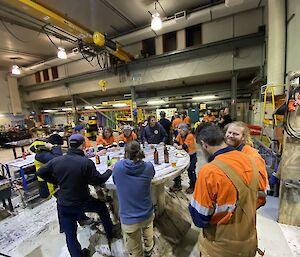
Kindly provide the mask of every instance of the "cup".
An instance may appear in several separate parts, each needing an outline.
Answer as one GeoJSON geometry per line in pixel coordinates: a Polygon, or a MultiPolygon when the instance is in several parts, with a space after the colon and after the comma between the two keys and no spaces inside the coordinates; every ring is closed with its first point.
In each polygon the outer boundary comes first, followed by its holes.
{"type": "Polygon", "coordinates": [[[171,161],[171,165],[172,167],[176,167],[177,161],[178,160],[172,159],[171,161]]]}
{"type": "Polygon", "coordinates": [[[152,143],[150,146],[151,149],[154,149],[155,147],[152,143]]]}

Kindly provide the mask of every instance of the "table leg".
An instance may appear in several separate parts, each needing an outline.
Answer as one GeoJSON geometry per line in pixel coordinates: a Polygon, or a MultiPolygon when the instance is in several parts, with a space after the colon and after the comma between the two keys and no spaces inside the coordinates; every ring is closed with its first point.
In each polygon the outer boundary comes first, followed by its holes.
{"type": "Polygon", "coordinates": [[[12,149],[14,157],[15,159],[19,158],[17,156],[16,149],[14,146],[12,149]]]}
{"type": "Polygon", "coordinates": [[[156,202],[157,206],[156,215],[158,217],[162,215],[165,209],[166,202],[165,198],[165,194],[164,183],[153,186],[155,187],[154,188],[154,193],[156,197],[156,202]]]}
{"type": "Polygon", "coordinates": [[[24,190],[26,192],[28,192],[28,187],[27,182],[25,178],[24,170],[21,166],[20,171],[20,176],[21,174],[24,190]]]}

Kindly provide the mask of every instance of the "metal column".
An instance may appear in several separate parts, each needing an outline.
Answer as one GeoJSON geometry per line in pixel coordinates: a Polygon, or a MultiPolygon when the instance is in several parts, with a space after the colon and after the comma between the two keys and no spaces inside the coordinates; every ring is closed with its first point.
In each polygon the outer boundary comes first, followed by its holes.
{"type": "Polygon", "coordinates": [[[231,116],[233,120],[236,120],[237,114],[237,79],[238,75],[237,72],[234,72],[232,73],[231,84],[231,116]]]}

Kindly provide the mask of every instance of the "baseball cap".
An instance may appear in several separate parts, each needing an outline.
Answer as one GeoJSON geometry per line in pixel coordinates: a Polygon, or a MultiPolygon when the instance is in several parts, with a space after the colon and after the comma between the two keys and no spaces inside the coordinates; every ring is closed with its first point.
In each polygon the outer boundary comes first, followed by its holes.
{"type": "Polygon", "coordinates": [[[76,132],[80,132],[78,131],[85,129],[84,125],[76,125],[74,128],[75,133],[76,132]]]}
{"type": "Polygon", "coordinates": [[[186,123],[182,123],[178,125],[178,128],[184,130],[182,131],[187,131],[188,129],[188,125],[186,123]]]}
{"type": "Polygon", "coordinates": [[[79,147],[84,141],[85,143],[85,138],[80,134],[74,134],[70,136],[69,141],[70,147],[75,148],[79,147]]]}
{"type": "Polygon", "coordinates": [[[124,125],[123,130],[132,130],[132,129],[130,125],[124,125]]]}

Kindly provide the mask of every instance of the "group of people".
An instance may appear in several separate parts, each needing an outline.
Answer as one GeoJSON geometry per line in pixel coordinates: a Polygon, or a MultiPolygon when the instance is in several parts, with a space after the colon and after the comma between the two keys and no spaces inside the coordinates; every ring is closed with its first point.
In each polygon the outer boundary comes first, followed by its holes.
{"type": "MultiPolygon", "coordinates": [[[[175,148],[184,150],[190,155],[190,165],[187,170],[190,182],[186,192],[194,194],[188,208],[195,226],[202,228],[199,239],[199,250],[202,257],[212,256],[217,257],[237,256],[254,257],[257,250],[257,241],[255,223],[256,209],[265,204],[268,180],[265,163],[259,154],[251,145],[251,140],[247,126],[243,123],[237,122],[230,123],[225,126],[225,133],[220,127],[213,123],[202,123],[193,134],[187,118],[185,121],[175,113],[172,123],[166,122],[165,113],[161,112],[161,121],[157,122],[155,116],[149,116],[147,125],[142,134],[142,142],[151,144],[170,143],[170,129],[175,129],[177,134],[173,143],[175,148]],[[209,162],[201,168],[196,177],[197,150],[198,144],[209,162]],[[181,122],[177,123],[179,118],[181,122]]],[[[99,151],[108,150],[119,145],[125,149],[125,158],[119,161],[112,167],[108,167],[105,173],[101,175],[96,169],[94,162],[85,157],[85,149],[89,148],[89,142],[83,134],[84,127],[75,127],[74,133],[69,139],[70,148],[65,156],[53,150],[62,142],[53,142],[50,137],[48,141],[41,149],[46,149],[53,152],[53,158],[47,158],[38,169],[37,175],[45,183],[51,183],[58,188],[51,193],[56,195],[59,221],[62,230],[65,234],[68,248],[72,257],[88,256],[88,249],[82,249],[77,239],[77,222],[86,219],[85,212],[95,212],[99,215],[108,239],[114,238],[117,234],[117,228],[112,222],[107,208],[104,202],[91,196],[87,185],[103,185],[112,174],[117,190],[121,227],[123,232],[125,245],[130,257],[151,256],[155,244],[153,229],[154,212],[150,189],[152,180],[155,174],[154,164],[143,161],[144,154],[136,135],[129,126],[124,126],[122,135],[116,141],[110,128],[104,128],[102,135],[97,138],[97,147],[99,151]]],[[[174,185],[169,189],[175,193],[182,189],[180,176],[174,179],[174,185]]]]}

